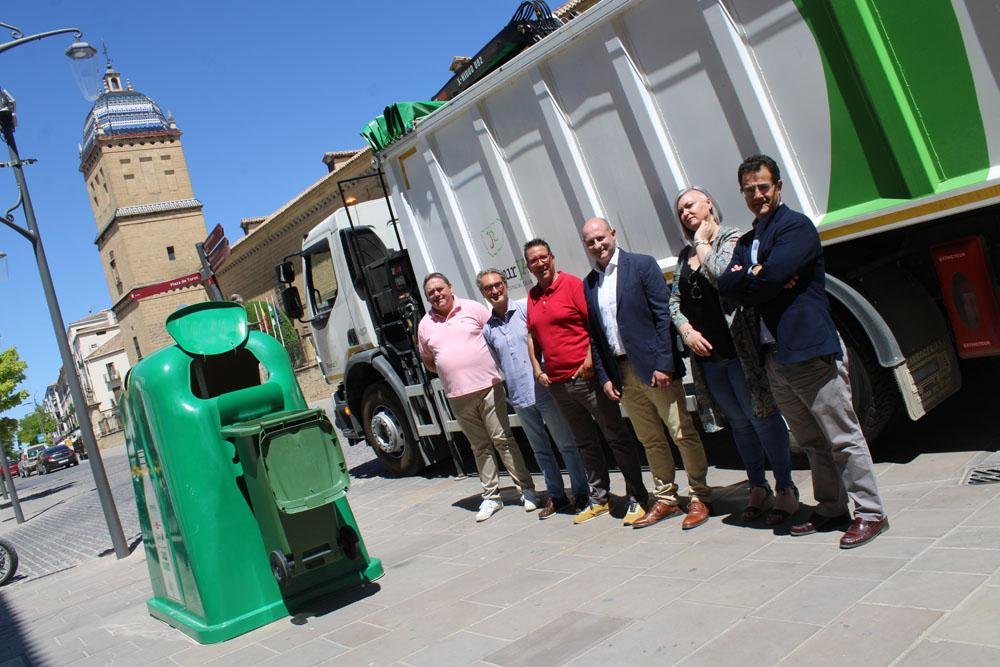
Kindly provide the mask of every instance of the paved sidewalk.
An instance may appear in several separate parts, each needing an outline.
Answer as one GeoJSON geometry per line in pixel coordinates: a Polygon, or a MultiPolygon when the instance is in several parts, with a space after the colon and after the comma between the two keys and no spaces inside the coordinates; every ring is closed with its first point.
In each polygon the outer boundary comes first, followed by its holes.
{"type": "MultiPolygon", "coordinates": [[[[752,659],[755,664],[933,664],[1000,665],[1000,513],[995,510],[1000,484],[961,486],[969,466],[1000,462],[996,452],[926,453],[907,463],[883,463],[876,465],[893,526],[872,544],[850,552],[837,549],[838,533],[791,538],[760,526],[746,527],[735,519],[746,498],[740,471],[712,468],[708,480],[719,489],[714,515],[707,525],[682,533],[677,518],[637,532],[606,516],[576,527],[562,514],[542,523],[513,504],[483,524],[473,522],[479,484],[475,478],[421,477],[397,480],[365,475],[373,465],[360,466],[349,496],[370,552],[384,561],[387,575],[375,584],[329,599],[308,612],[275,623],[223,644],[201,646],[146,614],[145,601],[151,594],[142,546],[122,562],[106,557],[0,589],[3,640],[0,664],[313,665],[487,665],[728,664],[752,659]]],[[[810,498],[807,470],[795,473],[805,499],[810,498]]],[[[624,488],[619,475],[614,475],[612,490],[624,488]]]]}

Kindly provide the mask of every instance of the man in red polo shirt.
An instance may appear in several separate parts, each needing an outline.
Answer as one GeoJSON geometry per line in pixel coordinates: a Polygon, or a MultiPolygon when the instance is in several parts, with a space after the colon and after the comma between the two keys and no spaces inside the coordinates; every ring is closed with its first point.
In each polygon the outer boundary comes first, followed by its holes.
{"type": "Polygon", "coordinates": [[[421,320],[418,326],[419,353],[428,369],[438,374],[457,419],[470,444],[483,487],[483,500],[476,518],[477,522],[486,520],[503,507],[499,489],[498,471],[493,454],[495,450],[521,492],[525,509],[531,511],[537,508],[534,483],[519,448],[510,431],[506,399],[500,374],[482,332],[491,312],[485,305],[470,300],[455,298],[450,281],[442,273],[431,273],[424,279],[424,293],[432,308],[421,320]]]}
{"type": "Polygon", "coordinates": [[[598,429],[604,436],[625,479],[629,503],[623,523],[629,526],[644,515],[643,505],[648,501],[648,492],[643,482],[637,446],[621,416],[619,407],[604,395],[595,383],[588,326],[588,311],[582,282],[579,278],[556,270],[554,256],[545,240],[533,239],[524,246],[526,264],[538,283],[529,291],[527,316],[529,355],[537,381],[548,388],[572,430],[586,467],[590,489],[590,502],[578,512],[574,522],[581,523],[609,512],[610,479],[598,429]]]}

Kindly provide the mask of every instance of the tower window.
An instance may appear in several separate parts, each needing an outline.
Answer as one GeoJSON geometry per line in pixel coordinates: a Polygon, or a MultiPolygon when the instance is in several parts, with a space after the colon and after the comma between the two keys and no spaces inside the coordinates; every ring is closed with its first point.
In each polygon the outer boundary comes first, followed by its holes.
{"type": "Polygon", "coordinates": [[[119,160],[120,164],[125,165],[125,164],[129,164],[131,163],[131,159],[127,158],[124,158],[119,160]]]}
{"type": "Polygon", "coordinates": [[[124,174],[123,176],[124,180],[131,180],[135,178],[134,174],[124,174]]]}
{"type": "Polygon", "coordinates": [[[144,157],[140,157],[139,160],[141,162],[149,162],[153,159],[150,157],[146,156],[144,157]]]}
{"type": "Polygon", "coordinates": [[[166,249],[167,257],[169,261],[174,261],[175,259],[175,251],[174,246],[167,246],[166,249]]]}
{"type": "Polygon", "coordinates": [[[162,160],[170,160],[171,158],[172,157],[168,154],[164,154],[166,155],[161,155],[160,158],[162,160]]]}
{"type": "Polygon", "coordinates": [[[175,173],[174,170],[170,169],[168,170],[164,170],[164,175],[172,175],[175,173]]]}
{"type": "Polygon", "coordinates": [[[143,358],[137,337],[133,337],[132,340],[134,348],[137,358],[141,360],[143,358]]]}

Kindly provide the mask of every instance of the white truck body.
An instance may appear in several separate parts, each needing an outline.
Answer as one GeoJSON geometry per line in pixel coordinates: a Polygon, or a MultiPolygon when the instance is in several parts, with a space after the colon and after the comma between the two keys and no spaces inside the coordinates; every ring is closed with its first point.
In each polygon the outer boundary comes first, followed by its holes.
{"type": "MultiPolygon", "coordinates": [[[[833,3],[785,0],[706,0],[686,2],[655,0],[603,0],[420,122],[378,155],[416,278],[437,270],[452,279],[457,296],[479,298],[474,278],[481,268],[496,267],[507,275],[512,298],[523,298],[533,282],[522,258],[523,243],[538,236],[550,243],[559,269],[582,276],[592,268],[579,236],[579,225],[592,215],[609,219],[623,248],[654,256],[668,275],[684,242],[673,208],[677,190],[693,183],[707,188],[725,215],[724,224],[747,228],[752,219],[738,190],[736,168],[744,157],[763,152],[781,165],[784,203],[807,214],[817,225],[826,248],[830,295],[838,325],[852,353],[852,377],[863,423],[878,431],[898,404],[915,420],[961,386],[949,290],[938,285],[931,253],[936,245],[967,237],[980,239],[987,259],[975,267],[998,281],[987,260],[1000,243],[996,206],[1000,199],[1000,55],[1000,10],[974,0],[934,0],[913,4],[856,0],[833,3]]],[[[997,317],[996,293],[977,292],[977,317],[997,317]]],[[[441,428],[410,413],[412,429],[432,438],[441,428]]],[[[360,407],[361,389],[346,387],[341,404],[360,407]]],[[[427,390],[413,384],[399,392],[403,404],[427,390]]],[[[1000,350],[987,340],[980,350],[1000,350]]]]}

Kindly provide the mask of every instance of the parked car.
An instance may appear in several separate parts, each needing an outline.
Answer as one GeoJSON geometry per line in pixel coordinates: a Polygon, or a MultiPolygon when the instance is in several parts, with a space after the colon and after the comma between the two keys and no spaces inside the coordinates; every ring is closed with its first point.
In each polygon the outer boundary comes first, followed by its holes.
{"type": "MultiPolygon", "coordinates": [[[[19,465],[17,460],[12,458],[7,459],[8,468],[12,477],[19,475],[19,465]]],[[[0,467],[0,478],[4,477],[3,476],[3,469],[4,468],[0,467]]]]}
{"type": "Polygon", "coordinates": [[[79,464],[79,460],[75,453],[70,448],[65,445],[56,445],[45,449],[40,461],[39,470],[40,474],[52,472],[54,470],[79,464]]]}
{"type": "Polygon", "coordinates": [[[28,447],[22,451],[19,467],[19,473],[22,478],[29,477],[32,472],[40,472],[39,464],[42,456],[46,448],[46,445],[34,445],[28,447]]]}

